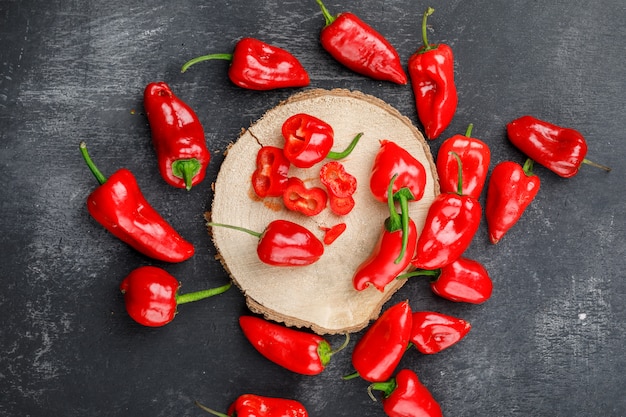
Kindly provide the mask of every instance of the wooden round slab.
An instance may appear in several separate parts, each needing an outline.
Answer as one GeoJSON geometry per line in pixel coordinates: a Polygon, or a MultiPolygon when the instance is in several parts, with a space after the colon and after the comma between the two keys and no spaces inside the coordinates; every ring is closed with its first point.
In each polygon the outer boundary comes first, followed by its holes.
{"type": "MultiPolygon", "coordinates": [[[[256,251],[258,238],[240,231],[213,226],[211,232],[222,263],[245,296],[249,308],[271,320],[298,327],[307,327],[320,334],[337,334],[361,330],[380,314],[382,306],[406,281],[398,280],[391,283],[381,292],[372,287],[360,292],[353,288],[352,277],[356,269],[370,254],[379,236],[383,222],[388,216],[388,206],[374,199],[369,190],[370,171],[382,139],[391,140],[407,150],[423,164],[428,174],[425,194],[419,202],[410,202],[410,214],[421,232],[428,208],[439,191],[438,177],[430,150],[423,136],[410,120],[382,100],[366,94],[341,89],[329,90],[315,89],[296,94],[269,111],[259,120],[242,133],[238,140],[229,147],[214,186],[215,192],[210,215],[211,221],[239,226],[262,232],[273,219],[284,219],[294,221],[306,227],[322,239],[324,234],[320,227],[329,227],[341,222],[347,223],[347,229],[335,242],[325,248],[325,253],[315,264],[302,267],[278,267],[266,265],[259,261],[256,251]],[[354,196],[356,207],[346,216],[335,216],[328,207],[320,215],[309,217],[285,209],[280,198],[259,199],[253,191],[250,178],[256,167],[256,154],[262,145],[284,146],[281,127],[285,119],[297,113],[308,113],[329,123],[335,131],[334,151],[343,150],[358,133],[363,132],[363,136],[351,155],[341,161],[348,172],[357,177],[358,185],[354,196]]],[[[320,168],[327,160],[307,169],[290,168],[289,175],[301,178],[309,186],[322,186],[318,176],[320,168]]]]}

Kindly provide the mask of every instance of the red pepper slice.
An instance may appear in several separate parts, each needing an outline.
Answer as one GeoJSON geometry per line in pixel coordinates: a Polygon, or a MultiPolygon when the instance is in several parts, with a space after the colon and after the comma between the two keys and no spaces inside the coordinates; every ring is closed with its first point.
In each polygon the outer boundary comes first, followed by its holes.
{"type": "Polygon", "coordinates": [[[505,161],[500,163],[493,169],[488,186],[486,204],[486,217],[490,241],[496,245],[504,236],[518,221],[528,206],[535,198],[540,188],[540,178],[532,173],[533,160],[528,158],[523,166],[515,162],[505,161]]]}
{"type": "Polygon", "coordinates": [[[483,189],[487,176],[490,163],[491,155],[490,149],[486,143],[479,139],[470,137],[473,126],[471,123],[464,135],[457,134],[445,140],[439,149],[436,164],[439,180],[441,192],[455,192],[458,188],[458,164],[455,157],[452,156],[452,152],[456,153],[460,158],[462,162],[463,175],[463,185],[462,194],[478,199],[483,189]]]}
{"type": "Polygon", "coordinates": [[[338,197],[346,197],[351,196],[355,193],[357,186],[357,178],[346,171],[344,165],[338,161],[331,161],[322,166],[319,174],[321,182],[326,188],[329,194],[338,197]]]}
{"type": "Polygon", "coordinates": [[[412,329],[410,341],[416,348],[420,352],[424,354],[434,354],[446,349],[455,344],[465,337],[471,329],[471,324],[465,320],[452,316],[436,312],[426,311],[413,312],[412,323],[412,329]]]}
{"type": "Polygon", "coordinates": [[[231,82],[242,88],[262,91],[282,88],[303,87],[310,84],[309,75],[298,59],[289,52],[281,48],[273,46],[254,38],[246,37],[237,42],[232,54],[223,53],[203,55],[190,60],[183,65],[181,72],[185,72],[189,67],[199,62],[217,59],[231,61],[228,73],[231,82]]]}
{"type": "Polygon", "coordinates": [[[462,168],[460,158],[455,153],[459,166],[458,193],[442,193],[436,197],[430,207],[426,217],[424,227],[417,243],[416,255],[412,263],[418,268],[432,270],[444,267],[460,257],[469,246],[480,225],[482,210],[480,203],[477,199],[462,194],[462,168]]]}
{"type": "Polygon", "coordinates": [[[522,151],[526,156],[564,178],[570,178],[577,174],[583,163],[591,165],[609,172],[612,168],[595,163],[585,158],[588,150],[586,140],[580,132],[570,128],[565,128],[527,115],[519,118],[507,124],[507,131],[508,137],[512,144],[522,151]]]}
{"type": "Polygon", "coordinates": [[[285,142],[283,151],[287,159],[295,166],[301,168],[308,168],[323,160],[331,150],[334,142],[334,132],[331,126],[323,120],[307,114],[299,113],[288,118],[283,124],[281,129],[285,142]]]}
{"type": "Polygon", "coordinates": [[[325,227],[319,226],[325,232],[324,235],[323,241],[325,245],[331,245],[347,228],[347,224],[342,222],[335,225],[331,227],[325,227]]]}
{"type": "Polygon", "coordinates": [[[145,326],[154,327],[164,326],[173,320],[177,312],[178,305],[196,301],[214,296],[223,293],[231,287],[230,283],[220,287],[184,294],[177,294],[181,284],[176,278],[163,269],[152,266],[143,266],[132,271],[120,284],[120,291],[124,294],[125,306],[130,317],[138,323],[145,326]]]}
{"type": "Polygon", "coordinates": [[[293,211],[296,211],[308,216],[314,216],[322,212],[327,205],[328,197],[324,189],[317,187],[313,187],[307,188],[303,181],[296,177],[289,177],[286,187],[283,193],[283,202],[286,208],[293,211]]]}
{"type": "Polygon", "coordinates": [[[329,194],[328,197],[328,203],[330,208],[333,213],[339,216],[344,216],[351,212],[355,206],[356,202],[352,196],[343,197],[339,197],[329,194]]]}
{"type": "Polygon", "coordinates": [[[316,0],[322,11],[325,21],[325,25],[320,34],[320,40],[323,47],[332,57],[352,71],[376,80],[390,81],[402,85],[407,84],[408,80],[399,56],[396,50],[385,37],[352,13],[346,12],[333,16],[324,5],[321,0],[316,0]]]}
{"type": "Polygon", "coordinates": [[[412,313],[408,301],[402,301],[387,309],[369,328],[355,346],[352,355],[352,363],[359,376],[368,382],[377,382],[389,379],[399,363],[408,346],[412,325],[412,313]]]}
{"type": "Polygon", "coordinates": [[[202,125],[193,109],[174,94],[169,86],[164,82],[155,82],[147,85],[144,91],[144,104],[151,131],[152,140],[157,156],[159,171],[167,183],[175,187],[189,190],[203,180],[210,160],[210,154],[207,148],[204,131],[202,125]]]}
{"type": "Polygon", "coordinates": [[[262,198],[267,197],[277,197],[282,196],[287,185],[288,179],[288,174],[290,163],[286,158],[281,148],[273,146],[264,146],[259,149],[256,159],[256,169],[253,173],[251,178],[253,188],[257,196],[262,198]]]}
{"type": "Polygon", "coordinates": [[[259,238],[257,249],[257,253],[260,261],[269,265],[278,266],[302,266],[309,265],[317,261],[324,254],[324,245],[313,233],[304,227],[296,223],[290,221],[278,219],[269,223],[265,230],[261,233],[257,232],[241,227],[222,223],[208,222],[207,225],[214,227],[224,227],[244,232],[259,238]]]}
{"type": "Polygon", "coordinates": [[[347,345],[348,337],[345,344],[337,350],[333,351],[328,341],[318,335],[294,329],[253,316],[242,316],[239,320],[240,326],[246,338],[261,355],[278,365],[293,372],[305,375],[316,375],[321,373],[326,367],[332,356],[347,345]]]}
{"type": "Polygon", "coordinates": [[[441,408],[430,392],[419,380],[416,373],[409,369],[401,369],[394,378],[384,382],[378,382],[371,384],[368,390],[373,399],[372,391],[377,390],[382,392],[382,402],[384,411],[388,417],[443,417],[441,408]]]}
{"type": "Polygon", "coordinates": [[[426,171],[422,163],[414,157],[405,149],[394,142],[389,140],[381,140],[379,150],[376,155],[372,169],[370,180],[370,189],[374,197],[378,200],[385,203],[387,202],[387,188],[393,176],[397,175],[394,185],[393,192],[394,196],[401,189],[407,188],[413,196],[412,200],[416,201],[421,199],[425,191],[426,181],[426,171]]]}
{"type": "Polygon", "coordinates": [[[124,168],[117,171],[107,179],[98,169],[89,156],[85,142],[80,142],[80,150],[87,165],[101,185],[90,194],[87,199],[87,209],[93,218],[112,234],[141,253],[154,259],[169,262],[182,262],[192,257],[195,251],[193,244],[184,239],[145,199],[132,172],[124,168]]]}
{"type": "Polygon", "coordinates": [[[457,89],[454,80],[454,56],[451,47],[445,43],[435,44],[429,44],[427,36],[427,19],[435,10],[429,7],[423,15],[422,28],[423,46],[416,51],[408,60],[408,70],[414,94],[418,116],[428,139],[435,139],[441,135],[451,122],[455,114],[458,102],[457,89]]]}
{"type": "Polygon", "coordinates": [[[209,413],[219,417],[308,417],[308,413],[303,404],[295,400],[280,398],[260,396],[255,394],[243,394],[234,402],[230,405],[227,414],[216,411],[196,402],[196,406],[209,413]]]}

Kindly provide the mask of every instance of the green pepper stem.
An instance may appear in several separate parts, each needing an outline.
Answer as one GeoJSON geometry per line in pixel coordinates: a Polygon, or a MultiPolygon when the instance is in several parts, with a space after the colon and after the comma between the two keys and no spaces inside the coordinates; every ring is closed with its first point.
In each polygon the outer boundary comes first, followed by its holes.
{"type": "Polygon", "coordinates": [[[355,137],[348,146],[347,148],[340,152],[336,152],[332,151],[329,152],[326,157],[330,159],[337,160],[338,160],[342,159],[346,157],[353,151],[360,139],[363,135],[362,131],[361,133],[357,134],[355,137]]]}
{"type": "Polygon", "coordinates": [[[429,16],[433,14],[435,10],[432,7],[428,7],[426,11],[424,12],[422,22],[422,37],[424,45],[421,49],[420,52],[425,52],[434,49],[436,49],[436,46],[432,46],[428,43],[427,28],[427,21],[429,16]]]}
{"type": "Polygon", "coordinates": [[[396,264],[400,263],[406,253],[406,249],[408,245],[409,231],[409,212],[408,201],[414,199],[413,194],[408,188],[404,187],[394,194],[394,199],[399,200],[401,209],[402,238],[402,246],[401,251],[399,255],[394,262],[396,264]]]}
{"type": "Polygon", "coordinates": [[[214,288],[183,294],[176,294],[176,301],[178,305],[196,301],[211,297],[225,292],[233,285],[229,283],[222,286],[214,288]]]}
{"type": "Polygon", "coordinates": [[[595,162],[589,160],[585,158],[582,162],[586,164],[603,170],[607,172],[609,172],[613,169],[612,168],[595,162]]]}
{"type": "Polygon", "coordinates": [[[249,229],[237,226],[226,224],[210,222],[208,222],[207,225],[213,227],[215,226],[228,228],[244,232],[249,234],[258,238],[262,237],[263,233],[253,231],[249,229]]]}
{"type": "Polygon", "coordinates": [[[332,15],[326,7],[321,0],[316,0],[317,3],[320,7],[322,12],[325,19],[325,26],[327,26],[331,24],[335,21],[336,17],[332,15]]]}
{"type": "Polygon", "coordinates": [[[402,229],[402,223],[400,215],[396,211],[393,196],[393,185],[395,181],[399,174],[395,174],[391,179],[387,191],[387,201],[389,213],[389,216],[386,221],[386,228],[389,232],[393,232],[402,229]]]}
{"type": "Polygon", "coordinates": [[[531,158],[527,158],[522,168],[524,173],[529,177],[534,175],[533,170],[534,162],[531,158]]]}
{"type": "Polygon", "coordinates": [[[107,179],[100,171],[92,160],[87,150],[87,146],[85,142],[81,141],[79,145],[79,148],[84,159],[88,167],[98,181],[100,185],[104,184],[107,179]]]}
{"type": "Polygon", "coordinates": [[[341,378],[344,380],[351,380],[360,377],[360,374],[356,371],[350,374],[346,375],[345,375],[341,378]]]}
{"type": "Polygon", "coordinates": [[[472,132],[473,128],[473,124],[471,123],[470,123],[467,128],[466,133],[465,131],[465,136],[469,138],[470,137],[471,137],[472,132]]]}
{"type": "Polygon", "coordinates": [[[209,408],[203,405],[197,401],[195,401],[195,405],[204,411],[219,417],[232,417],[228,415],[209,408]]]}
{"type": "Polygon", "coordinates": [[[463,195],[463,181],[462,162],[460,156],[455,152],[450,150],[449,154],[454,156],[453,157],[456,159],[457,163],[458,175],[457,183],[458,181],[457,190],[457,194],[459,195],[463,195]]]}
{"type": "Polygon", "coordinates": [[[197,63],[209,60],[216,60],[214,59],[223,60],[228,60],[232,62],[233,54],[225,53],[218,53],[214,54],[210,54],[199,56],[188,61],[184,64],[181,69],[181,73],[184,73],[191,66],[197,63]]]}
{"type": "Polygon", "coordinates": [[[195,158],[189,159],[183,159],[174,161],[171,166],[172,172],[175,176],[183,179],[185,183],[185,187],[188,192],[192,187],[192,181],[194,176],[200,171],[201,167],[201,163],[195,158]]]}
{"type": "Polygon", "coordinates": [[[336,349],[331,352],[332,356],[333,355],[341,351],[347,347],[349,343],[350,339],[350,334],[348,333],[346,333],[344,342],[336,349]]]}
{"type": "Polygon", "coordinates": [[[395,378],[392,378],[387,381],[379,382],[375,382],[369,385],[368,389],[368,393],[370,397],[373,401],[377,401],[373,394],[373,390],[382,391],[384,399],[386,398],[396,389],[397,385],[395,378]]]}
{"type": "Polygon", "coordinates": [[[435,278],[439,276],[440,275],[440,271],[439,269],[435,270],[427,270],[419,269],[417,270],[411,271],[397,276],[396,279],[400,280],[404,279],[408,279],[412,277],[423,276],[431,277],[435,278]]]}

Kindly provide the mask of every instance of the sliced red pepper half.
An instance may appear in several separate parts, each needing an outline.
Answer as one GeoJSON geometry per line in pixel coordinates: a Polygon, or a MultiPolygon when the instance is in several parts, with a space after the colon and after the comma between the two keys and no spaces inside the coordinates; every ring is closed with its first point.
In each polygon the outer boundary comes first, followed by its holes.
{"type": "Polygon", "coordinates": [[[328,203],[330,208],[333,213],[339,216],[344,216],[351,212],[355,206],[356,202],[352,196],[342,197],[337,197],[329,193],[328,198],[328,203]]]}
{"type": "Polygon", "coordinates": [[[286,208],[293,211],[296,211],[308,216],[313,216],[322,212],[327,205],[328,197],[325,191],[320,187],[315,187],[307,188],[303,181],[297,177],[289,177],[287,185],[283,193],[283,202],[286,208]]]}
{"type": "Polygon", "coordinates": [[[331,194],[337,197],[347,197],[352,195],[355,193],[357,186],[357,178],[346,171],[344,165],[338,161],[331,161],[322,166],[319,174],[321,182],[326,188],[329,194],[331,194]]]}
{"type": "Polygon", "coordinates": [[[259,149],[256,159],[256,169],[253,173],[251,178],[253,188],[257,196],[262,198],[267,197],[277,197],[282,196],[287,185],[288,179],[288,174],[290,163],[285,157],[282,149],[274,146],[264,146],[259,149]]]}

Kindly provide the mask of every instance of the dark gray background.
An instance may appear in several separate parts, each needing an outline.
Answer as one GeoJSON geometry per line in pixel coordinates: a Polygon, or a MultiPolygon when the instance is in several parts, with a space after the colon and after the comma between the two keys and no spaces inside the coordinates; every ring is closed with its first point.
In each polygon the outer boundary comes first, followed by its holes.
{"type": "MultiPolygon", "coordinates": [[[[0,414],[4,416],[206,416],[193,403],[195,399],[221,411],[244,392],[295,398],[306,404],[311,416],[384,416],[380,404],[370,401],[363,380],[342,381],[340,377],[352,371],[349,352],[360,334],[354,335],[348,350],[336,356],[323,374],[313,377],[296,376],[261,358],[241,335],[236,318],[247,312],[243,297],[235,288],[216,298],[181,307],[175,322],[158,329],[143,328],[128,319],[117,285],[133,269],[142,265],[161,265],[183,282],[184,292],[222,285],[229,279],[217,260],[203,218],[226,146],[263,113],[296,91],[249,92],[229,83],[226,62],[204,63],[181,75],[179,66],[191,57],[210,52],[230,52],[238,39],[249,35],[292,51],[311,73],[311,87],[361,90],[385,100],[417,123],[411,87],[373,81],[346,70],[330,58],[317,42],[323,18],[315,1],[84,1],[68,0],[28,1],[0,0],[0,162],[2,182],[0,255],[2,260],[0,303],[0,414]],[[197,255],[183,264],[169,265],[149,260],[115,239],[89,217],[84,200],[97,184],[77,151],[80,140],[86,140],[93,157],[106,176],[123,166],[133,170],[148,200],[197,248],[197,255]],[[164,80],[199,113],[213,155],[206,181],[189,192],[170,187],[159,176],[142,103],[142,92],[147,82],[164,80]]],[[[474,328],[463,342],[433,357],[408,352],[401,366],[413,368],[439,401],[446,416],[625,416],[626,329],[624,211],[626,36],[626,6],[623,0],[605,0],[591,3],[582,0],[438,1],[327,1],[330,12],[353,11],[386,35],[405,62],[420,45],[420,15],[429,4],[437,8],[430,20],[432,41],[449,43],[455,52],[460,107],[444,137],[463,132],[472,121],[475,135],[490,144],[494,162],[525,159],[505,138],[505,123],[526,113],[582,131],[589,143],[589,158],[614,168],[609,174],[587,166],[567,181],[538,166],[542,189],[517,226],[497,245],[489,244],[484,223],[467,254],[487,266],[495,284],[493,297],[482,306],[456,304],[434,297],[423,279],[409,282],[389,303],[409,298],[414,309],[439,311],[471,320],[474,328]]],[[[335,335],[328,340],[336,346],[343,338],[335,335]]],[[[443,138],[431,143],[434,155],[443,138]]]]}

